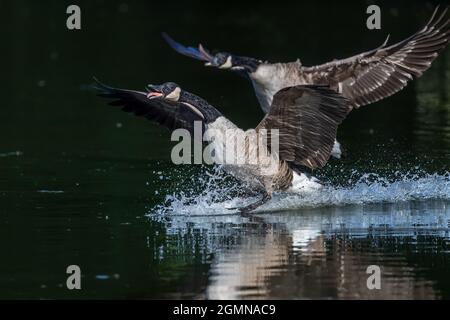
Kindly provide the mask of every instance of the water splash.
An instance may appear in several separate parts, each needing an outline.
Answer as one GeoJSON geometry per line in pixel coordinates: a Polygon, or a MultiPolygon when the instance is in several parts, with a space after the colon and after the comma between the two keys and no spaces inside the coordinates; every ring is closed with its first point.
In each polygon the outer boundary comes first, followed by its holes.
{"type": "MultiPolygon", "coordinates": [[[[405,173],[398,171],[383,175],[375,173],[362,173],[352,169],[350,178],[340,185],[326,183],[322,189],[295,194],[283,193],[276,193],[270,202],[256,210],[260,213],[332,206],[357,205],[376,203],[394,203],[418,200],[419,201],[433,199],[450,200],[450,172],[430,174],[422,171],[417,166],[405,173]]],[[[259,195],[245,196],[245,188],[237,182],[230,179],[218,166],[212,172],[204,171],[194,178],[196,187],[184,185],[184,190],[166,196],[164,203],[152,209],[148,214],[154,217],[170,215],[193,216],[232,215],[237,213],[227,208],[240,207],[257,200],[259,195]],[[203,186],[202,190],[198,192],[198,186],[203,186]]]]}
{"type": "Polygon", "coordinates": [[[384,202],[391,203],[419,200],[439,199],[450,200],[450,174],[446,173],[442,175],[436,174],[428,174],[422,177],[415,175],[403,175],[398,180],[392,181],[392,179],[383,177],[376,174],[371,173],[362,175],[355,184],[345,187],[327,186],[318,192],[301,195],[289,195],[284,197],[278,202],[268,203],[267,210],[292,210],[307,207],[336,206],[358,204],[380,203],[384,202]]]}
{"type": "Polygon", "coordinates": [[[215,215],[234,214],[226,208],[240,205],[244,198],[238,195],[246,193],[244,186],[240,184],[222,170],[220,166],[215,166],[212,168],[202,167],[202,171],[192,178],[189,185],[183,184],[184,188],[176,187],[177,191],[166,196],[163,204],[156,207],[149,213],[152,215],[164,215],[168,214],[185,215],[215,215]]]}

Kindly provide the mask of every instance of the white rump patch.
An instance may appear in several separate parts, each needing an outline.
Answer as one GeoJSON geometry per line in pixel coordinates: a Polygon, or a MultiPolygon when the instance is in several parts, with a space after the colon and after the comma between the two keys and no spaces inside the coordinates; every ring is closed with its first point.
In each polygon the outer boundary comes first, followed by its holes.
{"type": "Polygon", "coordinates": [[[333,146],[333,148],[331,152],[331,156],[338,159],[341,159],[342,155],[342,152],[341,145],[336,139],[335,142],[333,146]]]}

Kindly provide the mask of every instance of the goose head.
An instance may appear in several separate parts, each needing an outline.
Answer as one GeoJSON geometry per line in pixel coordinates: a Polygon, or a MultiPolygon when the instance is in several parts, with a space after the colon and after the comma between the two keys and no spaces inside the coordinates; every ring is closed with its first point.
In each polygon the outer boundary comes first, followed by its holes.
{"type": "Polygon", "coordinates": [[[220,52],[210,57],[210,61],[205,63],[205,66],[209,66],[216,67],[220,69],[227,69],[235,71],[244,71],[250,73],[255,72],[258,67],[262,62],[256,59],[252,58],[239,56],[224,52],[220,52]]]}
{"type": "Polygon", "coordinates": [[[160,85],[155,85],[151,84],[146,86],[147,92],[147,98],[154,101],[160,100],[166,104],[181,106],[183,107],[181,108],[189,113],[199,117],[199,119],[205,123],[210,123],[214,121],[222,115],[219,111],[203,99],[189,92],[184,90],[177,84],[173,82],[168,82],[160,85]]]}
{"type": "Polygon", "coordinates": [[[181,89],[176,83],[172,82],[168,82],[161,85],[148,85],[147,88],[148,93],[147,94],[147,98],[152,99],[163,99],[175,102],[178,102],[180,98],[182,90],[181,89]]]}
{"type": "Polygon", "coordinates": [[[162,36],[167,43],[177,52],[183,55],[205,62],[205,66],[215,67],[221,69],[226,69],[236,71],[242,73],[253,73],[263,61],[257,59],[239,56],[224,52],[220,52],[213,54],[199,43],[198,48],[185,46],[177,42],[166,33],[162,33],[162,36]]]}

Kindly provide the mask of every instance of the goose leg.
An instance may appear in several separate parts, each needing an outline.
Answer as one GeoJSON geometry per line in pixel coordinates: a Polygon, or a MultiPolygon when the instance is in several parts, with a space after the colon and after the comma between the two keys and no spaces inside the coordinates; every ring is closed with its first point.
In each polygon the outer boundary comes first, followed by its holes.
{"type": "Polygon", "coordinates": [[[268,193],[264,193],[263,197],[259,200],[251,204],[244,207],[236,208],[229,208],[229,210],[238,210],[242,213],[248,213],[256,209],[267,202],[271,199],[271,195],[268,193]]]}

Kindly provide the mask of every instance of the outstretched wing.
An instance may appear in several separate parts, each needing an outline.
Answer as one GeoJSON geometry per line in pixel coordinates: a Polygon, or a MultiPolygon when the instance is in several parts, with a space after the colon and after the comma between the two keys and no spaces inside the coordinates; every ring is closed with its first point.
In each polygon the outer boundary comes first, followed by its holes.
{"type": "Polygon", "coordinates": [[[99,96],[111,99],[114,99],[108,104],[121,107],[123,111],[135,114],[137,116],[144,117],[165,127],[171,130],[183,128],[193,132],[194,126],[194,121],[200,121],[203,123],[204,118],[201,113],[193,111],[192,107],[186,104],[169,101],[165,99],[151,99],[147,98],[147,93],[138,91],[114,88],[103,84],[94,78],[97,86],[93,87],[97,90],[99,96]]]}
{"type": "MultiPolygon", "coordinates": [[[[312,169],[320,168],[328,162],[335,140],[338,126],[352,109],[347,99],[326,86],[302,85],[282,89],[275,94],[270,110],[255,130],[267,129],[265,130],[278,129],[279,147],[279,158],[294,166],[302,165],[312,169]]],[[[269,147],[271,144],[271,135],[268,134],[269,147]]]]}
{"type": "Polygon", "coordinates": [[[168,34],[162,32],[162,36],[167,43],[177,52],[183,55],[202,61],[208,62],[212,62],[213,58],[213,57],[200,43],[198,47],[199,48],[190,47],[186,47],[172,39],[168,34]]]}
{"type": "Polygon", "coordinates": [[[420,77],[430,66],[441,50],[445,48],[450,39],[450,31],[448,27],[450,20],[447,16],[448,6],[441,14],[438,6],[430,20],[425,27],[407,39],[386,48],[386,42],[379,48],[342,60],[338,60],[318,66],[301,69],[311,77],[313,83],[319,83],[328,84],[349,99],[355,108],[375,102],[392,95],[404,88],[413,77],[420,77]]]}

